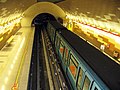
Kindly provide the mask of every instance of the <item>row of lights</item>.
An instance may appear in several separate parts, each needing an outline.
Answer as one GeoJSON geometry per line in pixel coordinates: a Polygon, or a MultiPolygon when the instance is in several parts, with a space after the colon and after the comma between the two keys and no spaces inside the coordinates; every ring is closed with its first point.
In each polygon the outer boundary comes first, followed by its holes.
{"type": "Polygon", "coordinates": [[[2,18],[0,18],[0,34],[1,34],[13,28],[15,24],[21,23],[20,22],[23,17],[23,15],[21,14],[17,14],[16,16],[16,14],[13,16],[13,15],[6,18],[8,19],[2,18]]]}
{"type": "MultiPolygon", "coordinates": [[[[91,31],[95,34],[99,35],[99,34],[107,37],[112,40],[113,40],[117,43],[120,44],[120,35],[119,34],[115,32],[111,32],[110,30],[115,30],[112,28],[116,28],[116,31],[120,29],[120,25],[116,26],[106,22],[98,21],[92,18],[84,17],[77,16],[67,13],[66,16],[67,14],[66,19],[69,19],[69,21],[75,22],[77,25],[83,28],[83,30],[87,30],[89,33],[91,31]]],[[[119,30],[118,32],[120,32],[119,30]]]]}
{"type": "Polygon", "coordinates": [[[96,28],[111,32],[113,32],[111,33],[118,35],[116,34],[120,34],[119,28],[120,30],[120,24],[118,23],[106,21],[100,21],[93,19],[95,18],[90,18],[86,16],[80,16],[82,15],[79,16],[73,15],[69,13],[66,13],[67,17],[65,18],[69,18],[71,20],[79,22],[83,24],[90,25],[92,27],[96,27],[96,28]]]}
{"type": "Polygon", "coordinates": [[[12,72],[15,66],[15,65],[18,61],[18,57],[23,47],[25,40],[25,38],[24,39],[23,37],[22,42],[20,38],[21,43],[20,46],[17,51],[16,55],[13,60],[13,62],[12,62],[8,71],[8,73],[7,73],[2,86],[0,90],[6,90],[8,83],[10,80],[11,74],[14,74],[12,72]]]}

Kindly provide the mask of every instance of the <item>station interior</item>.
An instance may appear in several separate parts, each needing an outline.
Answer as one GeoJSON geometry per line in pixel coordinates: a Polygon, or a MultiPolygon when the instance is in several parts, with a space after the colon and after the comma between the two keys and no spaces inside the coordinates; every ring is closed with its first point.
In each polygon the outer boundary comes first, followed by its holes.
{"type": "MultiPolygon", "coordinates": [[[[28,80],[30,67],[32,53],[32,49],[34,41],[35,30],[34,21],[36,18],[42,21],[43,21],[42,16],[44,14],[46,14],[52,18],[52,16],[57,20],[62,22],[62,25],[72,32],[74,33],[81,38],[98,50],[106,55],[114,61],[115,63],[120,64],[120,10],[120,0],[0,0],[0,90],[28,90],[28,80]]],[[[47,87],[46,90],[50,90],[47,87]]],[[[40,90],[42,89],[38,89],[36,90],[40,90]]]]}

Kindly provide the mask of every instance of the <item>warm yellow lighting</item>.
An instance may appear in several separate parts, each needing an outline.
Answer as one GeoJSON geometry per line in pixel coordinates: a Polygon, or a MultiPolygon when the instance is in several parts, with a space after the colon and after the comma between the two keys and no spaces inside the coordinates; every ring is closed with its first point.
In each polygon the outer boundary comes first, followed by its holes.
{"type": "Polygon", "coordinates": [[[14,66],[12,63],[10,67],[12,70],[14,66]]]}
{"type": "MultiPolygon", "coordinates": [[[[116,43],[120,44],[120,37],[112,34],[113,33],[104,32],[106,31],[100,30],[98,29],[87,25],[81,24],[76,22],[77,24],[81,26],[82,30],[84,30],[84,32],[89,32],[95,35],[95,34],[107,37],[107,38],[111,38],[112,36],[112,38],[116,43]]],[[[105,46],[107,43],[104,42],[105,46]]]]}
{"type": "Polygon", "coordinates": [[[0,39],[0,43],[3,39],[3,38],[2,36],[0,39]]]}
{"type": "Polygon", "coordinates": [[[8,77],[6,77],[5,79],[5,83],[6,85],[8,81],[8,77]]]}
{"type": "Polygon", "coordinates": [[[9,28],[9,30],[13,28],[15,24],[21,23],[20,22],[23,17],[23,13],[21,14],[22,13],[18,14],[12,14],[7,17],[3,18],[0,18],[0,34],[6,32],[9,28]]]}
{"type": "Polygon", "coordinates": [[[13,64],[15,64],[16,60],[17,59],[13,60],[13,64]]]}
{"type": "Polygon", "coordinates": [[[8,44],[13,40],[14,36],[12,36],[7,40],[7,44],[8,44]]]}
{"type": "Polygon", "coordinates": [[[120,37],[115,37],[115,41],[119,44],[120,44],[120,37]]]}
{"type": "Polygon", "coordinates": [[[109,21],[105,20],[107,19],[102,18],[101,20],[97,20],[93,18],[90,18],[82,14],[82,12],[79,16],[73,15],[75,14],[66,13],[67,20],[72,20],[70,21],[75,22],[75,27],[80,28],[85,34],[89,36],[90,34],[88,33],[90,33],[96,37],[99,42],[100,40],[100,42],[105,44],[106,45],[110,44],[108,43],[109,42],[111,43],[113,43],[117,49],[118,47],[119,49],[120,41],[120,23],[109,21]],[[106,38],[107,39],[109,40],[106,42],[99,37],[98,37],[99,35],[106,38]]]}
{"type": "Polygon", "coordinates": [[[10,76],[11,72],[11,70],[8,71],[8,76],[10,76]]]}
{"type": "Polygon", "coordinates": [[[114,32],[117,33],[115,32],[120,33],[120,32],[119,28],[120,30],[120,24],[119,23],[107,21],[103,18],[102,19],[100,19],[104,21],[100,21],[93,19],[95,18],[90,18],[81,13],[79,16],[76,16],[72,14],[74,13],[71,14],[67,12],[66,11],[66,16],[68,19],[72,19],[74,23],[74,21],[75,21],[83,23],[97,28],[102,29],[106,31],[110,31],[111,33],[111,29],[113,33],[114,32]],[[113,31],[113,30],[114,30],[115,31],[113,31]]]}
{"type": "Polygon", "coordinates": [[[24,44],[25,40],[25,39],[24,37],[21,43],[19,49],[18,47],[18,52],[17,52],[15,57],[13,61],[13,64],[15,64],[16,60],[18,60],[19,53],[21,50],[24,44]]]}
{"type": "Polygon", "coordinates": [[[1,89],[1,90],[5,90],[5,85],[3,85],[1,89]]]}

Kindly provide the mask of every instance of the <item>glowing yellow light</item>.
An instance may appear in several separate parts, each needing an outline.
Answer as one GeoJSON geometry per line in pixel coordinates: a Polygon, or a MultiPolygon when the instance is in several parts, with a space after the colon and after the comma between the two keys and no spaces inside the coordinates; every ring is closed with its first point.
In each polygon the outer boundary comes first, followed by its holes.
{"type": "Polygon", "coordinates": [[[14,65],[12,63],[10,68],[13,69],[14,65]]]}
{"type": "Polygon", "coordinates": [[[119,28],[120,28],[120,24],[114,22],[109,22],[108,20],[107,23],[103,17],[101,20],[103,20],[103,21],[98,21],[98,20],[96,20],[94,18],[90,18],[81,13],[81,14],[76,16],[74,14],[71,14],[67,12],[66,13],[67,16],[66,17],[73,20],[73,22],[76,21],[78,22],[80,21],[80,22],[100,29],[102,29],[106,31],[109,31],[112,30],[113,32],[117,32],[120,33],[119,28]],[[114,30],[114,31],[113,30],[114,30]]]}
{"type": "Polygon", "coordinates": [[[14,36],[12,36],[7,40],[7,44],[8,44],[13,40],[14,36]]]}
{"type": "Polygon", "coordinates": [[[8,77],[11,73],[11,70],[8,71],[8,77]]]}
{"type": "Polygon", "coordinates": [[[120,37],[118,38],[116,38],[115,40],[119,45],[120,43],[120,37]]]}
{"type": "Polygon", "coordinates": [[[8,77],[6,77],[5,79],[5,83],[6,85],[8,81],[8,77]]]}
{"type": "Polygon", "coordinates": [[[3,38],[2,36],[0,39],[0,43],[3,39],[3,38]]]}
{"type": "Polygon", "coordinates": [[[14,25],[18,23],[20,23],[20,22],[23,17],[23,15],[21,14],[14,14],[12,15],[11,15],[5,18],[1,18],[0,25],[0,33],[4,33],[8,31],[9,30],[13,29],[14,25]]]}
{"type": "Polygon", "coordinates": [[[1,89],[1,90],[5,90],[5,85],[3,85],[1,89]]]}
{"type": "Polygon", "coordinates": [[[14,61],[13,59],[13,63],[14,65],[16,61],[16,57],[14,61]]]}

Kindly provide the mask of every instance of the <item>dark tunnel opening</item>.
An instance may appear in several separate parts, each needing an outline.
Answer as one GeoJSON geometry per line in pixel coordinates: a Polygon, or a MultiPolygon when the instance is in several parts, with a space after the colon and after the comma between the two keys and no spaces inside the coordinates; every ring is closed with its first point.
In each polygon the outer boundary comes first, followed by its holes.
{"type": "Polygon", "coordinates": [[[57,19],[52,15],[48,13],[41,13],[43,14],[38,14],[33,20],[31,26],[36,26],[34,27],[38,26],[42,26],[43,24],[46,25],[47,23],[47,21],[56,21],[56,20],[62,24],[63,24],[63,19],[59,17],[57,19]]]}
{"type": "Polygon", "coordinates": [[[43,23],[45,25],[47,21],[53,20],[51,21],[56,21],[56,18],[52,15],[48,13],[43,13],[38,15],[33,19],[31,27],[32,26],[36,26],[34,27],[39,26],[41,26],[43,23]]]}

